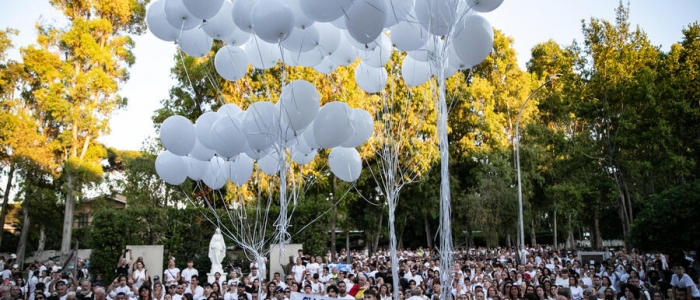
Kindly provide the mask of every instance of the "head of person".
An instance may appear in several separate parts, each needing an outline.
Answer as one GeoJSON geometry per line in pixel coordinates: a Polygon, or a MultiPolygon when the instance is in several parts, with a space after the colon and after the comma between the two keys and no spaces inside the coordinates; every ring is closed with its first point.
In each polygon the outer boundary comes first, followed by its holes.
{"type": "MultiPolygon", "coordinates": [[[[633,284],[627,284],[623,285],[622,290],[625,296],[625,298],[629,300],[633,300],[640,299],[640,291],[639,287],[633,284]]],[[[686,298],[682,298],[680,299],[684,299],[686,298]]]]}
{"type": "Polygon", "coordinates": [[[326,289],[327,296],[333,298],[337,298],[338,294],[339,291],[337,286],[330,284],[326,289]]]}
{"type": "MultiPolygon", "coordinates": [[[[93,290],[94,296],[94,300],[105,300],[106,298],[106,292],[104,288],[105,287],[98,286],[93,290]]],[[[35,298],[35,300],[44,300],[42,299],[37,299],[38,295],[36,295],[35,298]]]]}
{"type": "Polygon", "coordinates": [[[144,284],[142,285],[141,285],[138,291],[139,297],[139,299],[150,299],[151,293],[151,289],[149,285],[144,284]]]}
{"type": "Polygon", "coordinates": [[[119,292],[115,297],[114,299],[117,300],[126,300],[126,294],[123,292],[119,292]]]}
{"type": "Polygon", "coordinates": [[[364,300],[378,300],[376,292],[373,290],[369,289],[364,292],[364,300]]]}
{"type": "Polygon", "coordinates": [[[198,277],[197,275],[193,275],[190,280],[190,283],[195,286],[198,284],[198,277]]]}
{"type": "Polygon", "coordinates": [[[58,281],[55,285],[55,290],[59,297],[62,297],[67,294],[67,288],[66,284],[62,281],[58,281]]]}

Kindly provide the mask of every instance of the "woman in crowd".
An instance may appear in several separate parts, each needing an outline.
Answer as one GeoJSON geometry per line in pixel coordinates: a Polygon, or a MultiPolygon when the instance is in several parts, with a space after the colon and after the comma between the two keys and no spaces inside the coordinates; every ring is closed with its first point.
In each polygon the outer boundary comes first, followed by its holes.
{"type": "Polygon", "coordinates": [[[134,281],[134,287],[137,289],[141,287],[143,283],[147,281],[149,277],[148,271],[145,268],[145,266],[142,260],[137,260],[134,264],[133,272],[132,273],[132,277],[134,281]]]}
{"type": "Polygon", "coordinates": [[[569,288],[571,292],[572,300],[582,300],[583,298],[583,290],[579,285],[579,281],[576,276],[571,276],[569,279],[569,288]]]}
{"type": "Polygon", "coordinates": [[[151,293],[151,290],[150,286],[146,285],[142,285],[138,290],[138,300],[154,300],[151,293]]]}
{"type": "Polygon", "coordinates": [[[538,286],[535,288],[535,292],[538,300],[548,300],[546,293],[543,286],[538,286]]]}
{"type": "Polygon", "coordinates": [[[387,284],[383,284],[380,286],[379,295],[380,300],[391,300],[392,298],[389,286],[387,284]]]}
{"type": "Polygon", "coordinates": [[[520,300],[524,299],[521,296],[520,291],[520,287],[517,285],[512,285],[508,291],[510,291],[509,292],[505,298],[507,298],[511,300],[520,300]]]}
{"type": "Polygon", "coordinates": [[[159,282],[155,282],[153,286],[153,294],[152,292],[153,298],[155,300],[164,300],[163,297],[164,294],[163,289],[163,285],[159,282]]]}

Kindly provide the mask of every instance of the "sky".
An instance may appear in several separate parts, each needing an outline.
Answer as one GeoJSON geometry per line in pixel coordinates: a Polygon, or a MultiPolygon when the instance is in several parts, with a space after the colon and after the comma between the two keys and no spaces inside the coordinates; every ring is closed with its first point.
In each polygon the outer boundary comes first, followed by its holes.
{"type": "MultiPolygon", "coordinates": [[[[524,69],[526,63],[530,58],[530,49],[537,44],[551,40],[563,45],[569,45],[575,40],[581,42],[583,38],[581,31],[582,25],[581,20],[588,20],[593,17],[614,22],[615,9],[620,2],[615,0],[506,0],[498,9],[484,15],[492,25],[514,39],[514,47],[518,56],[519,65],[524,69]]],[[[170,69],[174,64],[175,44],[160,41],[149,33],[141,36],[134,37],[136,62],[130,70],[130,80],[122,87],[120,94],[129,99],[128,107],[115,113],[110,122],[111,133],[99,139],[102,143],[123,150],[139,150],[144,139],[157,136],[151,120],[154,111],[160,107],[160,100],[168,97],[168,90],[177,82],[170,77],[170,69]]],[[[682,30],[689,24],[700,20],[700,0],[672,0],[668,1],[648,0],[630,0],[630,24],[640,26],[647,34],[653,45],[661,46],[661,50],[668,51],[671,45],[682,40],[682,30]]],[[[35,23],[41,19],[47,22],[62,22],[61,13],[51,7],[48,0],[0,0],[0,28],[12,27],[19,30],[20,34],[14,40],[15,46],[22,47],[36,43],[35,23]]],[[[13,59],[20,58],[17,50],[10,53],[13,59]]]]}

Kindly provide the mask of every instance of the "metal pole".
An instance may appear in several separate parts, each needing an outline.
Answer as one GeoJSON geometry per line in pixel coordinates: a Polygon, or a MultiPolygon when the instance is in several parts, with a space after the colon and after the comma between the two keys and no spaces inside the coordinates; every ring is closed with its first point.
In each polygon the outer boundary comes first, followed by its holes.
{"type": "MultiPolygon", "coordinates": [[[[520,110],[517,117],[516,124],[515,138],[516,154],[516,166],[517,170],[518,190],[519,219],[519,226],[520,250],[524,249],[524,229],[523,212],[522,191],[521,172],[519,150],[520,138],[519,125],[522,113],[526,105],[531,98],[543,87],[548,83],[558,78],[562,74],[554,74],[546,81],[536,89],[527,97],[520,110]]],[[[518,253],[518,257],[520,257],[520,253],[518,253]]]]}

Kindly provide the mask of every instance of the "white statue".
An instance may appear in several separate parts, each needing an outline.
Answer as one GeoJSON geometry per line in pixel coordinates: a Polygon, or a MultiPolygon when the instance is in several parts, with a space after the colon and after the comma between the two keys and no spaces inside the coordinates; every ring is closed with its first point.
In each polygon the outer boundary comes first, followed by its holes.
{"type": "Polygon", "coordinates": [[[219,272],[223,274],[222,262],[226,254],[226,246],[223,237],[219,228],[217,228],[210,242],[209,249],[209,256],[211,263],[211,273],[219,272]]]}

